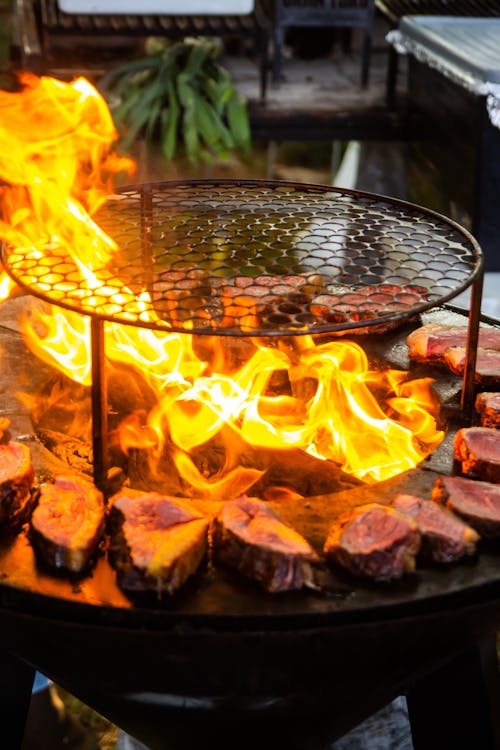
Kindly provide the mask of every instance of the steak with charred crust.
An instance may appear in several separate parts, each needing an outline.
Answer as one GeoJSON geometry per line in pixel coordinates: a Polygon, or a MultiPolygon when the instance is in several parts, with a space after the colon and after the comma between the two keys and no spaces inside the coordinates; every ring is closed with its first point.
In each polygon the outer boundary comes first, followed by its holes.
{"type": "Polygon", "coordinates": [[[314,585],[313,570],[311,564],[319,561],[318,555],[309,544],[300,534],[287,524],[263,501],[257,498],[242,496],[226,503],[213,522],[213,538],[214,552],[216,559],[234,568],[247,577],[256,580],[270,592],[286,591],[314,585]]]}
{"type": "Polygon", "coordinates": [[[405,494],[400,494],[392,501],[392,507],[413,519],[417,524],[422,537],[422,543],[421,552],[427,557],[436,562],[446,563],[455,561],[466,555],[474,555],[479,537],[476,531],[444,507],[433,501],[405,494]]]}
{"type": "Polygon", "coordinates": [[[496,483],[500,481],[500,431],[483,427],[466,427],[458,430],[454,440],[454,458],[461,463],[461,469],[463,474],[496,483]]]}
{"type": "Polygon", "coordinates": [[[333,525],[330,530],[324,546],[324,552],[327,558],[338,563],[354,575],[371,578],[380,581],[387,581],[400,578],[404,573],[414,571],[416,563],[416,556],[421,546],[421,536],[415,521],[391,507],[376,503],[370,503],[358,507],[341,516],[333,525]]]}
{"type": "Polygon", "coordinates": [[[486,482],[455,476],[441,476],[436,481],[432,493],[433,500],[443,503],[448,508],[461,517],[483,537],[488,538],[500,538],[500,486],[486,482]]]}
{"type": "MultiPolygon", "coordinates": [[[[477,351],[474,380],[483,387],[494,388],[500,386],[500,351],[491,349],[478,348],[477,351]]],[[[463,375],[466,363],[466,347],[450,347],[445,350],[443,356],[443,360],[451,372],[457,375],[463,375]]]]}
{"type": "MultiPolygon", "coordinates": [[[[409,358],[419,361],[442,361],[445,350],[451,347],[466,347],[469,328],[465,325],[445,325],[437,323],[430,323],[414,330],[408,336],[406,341],[409,348],[409,358]]],[[[487,349],[500,350],[500,329],[480,326],[478,346],[487,349]]]]}
{"type": "Polygon", "coordinates": [[[171,594],[180,587],[198,568],[206,552],[209,520],[185,499],[165,496],[158,493],[143,493],[125,490],[113,497],[109,517],[110,542],[109,551],[110,561],[117,571],[117,580],[120,587],[131,593],[152,590],[160,595],[164,592],[171,594]]]}
{"type": "Polygon", "coordinates": [[[482,392],[477,395],[475,403],[475,408],[480,417],[482,427],[496,428],[500,428],[500,393],[494,392],[482,392]]]}
{"type": "Polygon", "coordinates": [[[53,483],[43,484],[40,490],[37,505],[32,515],[30,536],[37,555],[49,567],[68,571],[74,573],[81,573],[88,568],[104,532],[105,518],[104,503],[102,493],[91,483],[75,475],[63,475],[55,478],[53,483]]]}
{"type": "Polygon", "coordinates": [[[33,497],[31,491],[33,485],[35,474],[29,447],[21,443],[12,441],[5,444],[0,444],[0,527],[3,533],[17,533],[23,524],[28,520],[33,504],[33,497]]]}

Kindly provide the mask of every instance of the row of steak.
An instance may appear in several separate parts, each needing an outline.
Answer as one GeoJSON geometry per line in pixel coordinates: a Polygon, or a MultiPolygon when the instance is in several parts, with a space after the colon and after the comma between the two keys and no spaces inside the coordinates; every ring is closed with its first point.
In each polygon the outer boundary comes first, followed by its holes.
{"type": "MultiPolygon", "coordinates": [[[[356,575],[384,581],[400,578],[405,572],[414,571],[420,557],[438,563],[449,563],[474,554],[480,537],[500,538],[500,429],[500,392],[491,390],[478,393],[475,404],[478,425],[459,429],[454,440],[454,455],[458,476],[438,476],[429,499],[400,494],[390,503],[373,503],[360,506],[342,516],[332,526],[324,548],[326,556],[356,575]]],[[[464,375],[468,330],[466,326],[433,323],[414,330],[407,338],[409,357],[416,361],[441,364],[457,375],[464,375]]],[[[480,326],[475,379],[481,387],[500,388],[500,329],[480,326]]]]}
{"type": "MultiPolygon", "coordinates": [[[[423,362],[431,362],[441,364],[457,375],[463,375],[466,362],[466,348],[468,336],[468,327],[463,325],[445,325],[437,323],[432,323],[415,329],[407,338],[408,351],[410,359],[423,362]]],[[[475,380],[481,387],[494,389],[500,387],[500,329],[481,325],[479,332],[475,376],[475,380]]]]}
{"type": "Polygon", "coordinates": [[[19,533],[23,524],[28,523],[28,533],[38,561],[45,569],[83,575],[90,569],[99,551],[106,553],[117,574],[118,584],[128,593],[148,591],[171,594],[181,587],[207,557],[210,538],[212,558],[259,582],[267,590],[273,592],[314,586],[312,564],[319,562],[318,555],[304,538],[286,523],[262,500],[243,496],[227,502],[213,518],[183,498],[123,489],[105,504],[102,493],[87,479],[77,475],[62,475],[35,488],[33,467],[28,446],[11,441],[0,446],[2,527],[5,533],[19,533]]]}
{"type": "MultiPolygon", "coordinates": [[[[106,538],[108,558],[116,570],[118,583],[127,592],[153,591],[171,594],[182,586],[198,569],[210,550],[213,561],[229,566],[273,592],[315,586],[314,566],[321,561],[319,555],[297,531],[282,521],[265,501],[244,496],[226,502],[214,517],[208,516],[185,499],[125,489],[113,496],[107,508],[100,492],[88,481],[77,476],[60,476],[32,492],[29,534],[38,559],[48,568],[77,573],[86,573],[106,538]]],[[[326,559],[342,566],[356,575],[381,580],[393,580],[414,569],[419,555],[440,563],[454,562],[464,556],[474,554],[479,536],[500,536],[500,486],[462,477],[439,477],[431,500],[401,494],[389,505],[374,503],[358,507],[335,522],[330,529],[323,551],[326,559]]],[[[15,442],[2,446],[4,454],[24,455],[15,442]]],[[[19,482],[4,477],[4,484],[20,486],[19,482]]],[[[23,464],[18,461],[14,476],[23,464]]]]}

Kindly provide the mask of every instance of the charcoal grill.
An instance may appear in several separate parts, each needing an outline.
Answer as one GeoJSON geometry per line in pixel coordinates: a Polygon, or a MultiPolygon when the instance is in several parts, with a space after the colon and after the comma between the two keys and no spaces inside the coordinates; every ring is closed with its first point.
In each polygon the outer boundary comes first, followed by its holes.
{"type": "MultiPolygon", "coordinates": [[[[487,749],[496,747],[496,728],[488,707],[495,676],[486,675],[484,644],[490,645],[499,620],[500,586],[498,550],[484,548],[477,560],[447,568],[427,568],[390,587],[354,581],[336,570],[321,569],[319,590],[270,596],[223,569],[208,568],[170,600],[133,602],[121,595],[105,557],[99,560],[92,575],[77,581],[54,578],[36,567],[28,540],[22,535],[0,548],[0,632],[4,646],[2,699],[6,723],[19,735],[34,666],[154,748],[251,747],[322,748],[406,689],[409,693],[417,749],[469,744],[487,749]],[[433,703],[425,698],[430,681],[450,702],[442,701],[439,727],[421,719],[433,703]],[[461,684],[451,675],[458,665],[463,670],[461,684]],[[457,727],[456,712],[465,718],[457,727]]],[[[106,269],[94,269],[110,280],[99,309],[86,297],[74,268],[53,249],[40,264],[27,266],[24,253],[6,247],[3,260],[16,281],[34,295],[91,317],[94,383],[92,391],[102,465],[106,407],[103,344],[106,320],[153,327],[121,297],[125,285],[133,292],[151,290],[156,329],[189,331],[197,335],[323,336],[404,319],[396,332],[363,337],[367,346],[390,360],[404,357],[404,340],[416,314],[430,320],[451,314],[445,303],[472,284],[469,343],[469,374],[463,382],[451,375],[442,385],[448,396],[470,390],[480,316],[482,257],[477,243],[464,229],[439,215],[402,202],[365,193],[289,183],[204,181],[146,185],[123,189],[98,218],[123,248],[124,256],[106,269]],[[257,318],[223,316],[222,288],[244,279],[243,289],[257,289],[262,277],[270,279],[276,299],[267,299],[257,318]],[[376,309],[345,301],[345,295],[375,286],[388,287],[376,309]],[[299,300],[289,298],[297,289],[276,291],[276,277],[304,277],[311,286],[299,300]],[[331,303],[317,312],[312,303],[320,276],[331,303]],[[417,289],[418,298],[405,296],[408,285],[417,289]],[[209,306],[211,315],[193,315],[209,306]]],[[[452,420],[446,441],[418,468],[387,481],[297,503],[274,500],[282,514],[320,550],[331,520],[349,507],[372,500],[388,501],[400,491],[428,495],[438,473],[452,471],[451,442],[454,428],[465,420],[464,407],[452,420]]],[[[4,331],[5,375],[13,392],[15,365],[30,359],[17,336],[4,331]]],[[[54,459],[31,437],[24,435],[31,444],[39,470],[53,465],[54,459]]]]}
{"type": "Polygon", "coordinates": [[[84,282],[76,263],[68,259],[65,251],[50,243],[42,258],[33,257],[30,248],[5,248],[4,264],[15,281],[32,295],[91,318],[94,481],[106,492],[107,456],[107,400],[104,364],[105,321],[169,331],[189,332],[195,335],[281,336],[320,335],[376,326],[411,317],[449,300],[472,284],[470,343],[464,380],[463,408],[471,407],[482,281],[482,254],[474,238],[453,221],[405,202],[361,192],[283,182],[243,181],[188,181],[150,184],[122,189],[98,215],[98,223],[119,245],[121,254],[104,268],[91,268],[102,284],[96,289],[84,282]],[[150,296],[138,308],[137,297],[145,290],[150,296]]]}

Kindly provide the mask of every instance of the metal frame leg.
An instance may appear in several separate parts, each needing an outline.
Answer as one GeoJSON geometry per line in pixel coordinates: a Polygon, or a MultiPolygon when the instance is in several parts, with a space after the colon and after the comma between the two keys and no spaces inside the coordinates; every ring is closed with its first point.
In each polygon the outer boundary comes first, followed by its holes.
{"type": "Polygon", "coordinates": [[[396,93],[398,70],[398,52],[391,46],[388,51],[386,87],[386,104],[389,110],[394,110],[396,103],[396,93]]]}
{"type": "Polygon", "coordinates": [[[361,85],[364,89],[367,87],[369,80],[370,63],[372,42],[372,34],[370,29],[364,32],[363,38],[362,53],[361,76],[361,85]]]}
{"type": "Polygon", "coordinates": [[[496,639],[493,634],[488,640],[477,644],[417,683],[407,694],[407,698],[414,750],[442,750],[446,748],[474,748],[484,750],[500,750],[500,679],[496,647],[496,639]]]}
{"type": "Polygon", "coordinates": [[[269,60],[268,56],[269,40],[267,30],[261,29],[258,34],[258,45],[259,67],[259,77],[260,85],[259,89],[260,97],[260,103],[264,105],[266,103],[267,95],[267,88],[269,68],[269,60]]]}
{"type": "Polygon", "coordinates": [[[273,32],[273,64],[272,79],[274,83],[279,83],[282,75],[282,50],[284,42],[284,26],[276,22],[273,32]]]}
{"type": "Polygon", "coordinates": [[[108,452],[108,421],[107,398],[107,385],[105,369],[104,330],[104,323],[102,319],[92,317],[91,322],[92,383],[91,389],[92,415],[93,462],[94,470],[94,483],[102,492],[106,493],[107,487],[108,452]]]}
{"type": "Polygon", "coordinates": [[[17,750],[21,748],[30,701],[35,672],[34,668],[18,658],[7,652],[0,652],[0,692],[1,746],[13,750],[17,750]]]}

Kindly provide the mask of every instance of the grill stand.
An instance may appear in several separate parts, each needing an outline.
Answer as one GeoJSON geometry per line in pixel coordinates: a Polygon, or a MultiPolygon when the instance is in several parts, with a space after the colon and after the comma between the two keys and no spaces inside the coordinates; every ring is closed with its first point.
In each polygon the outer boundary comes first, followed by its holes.
{"type": "MultiPolygon", "coordinates": [[[[500,681],[496,651],[496,637],[492,634],[428,674],[416,680],[407,693],[408,706],[414,750],[441,750],[445,747],[476,747],[482,750],[498,750],[500,746],[500,717],[497,709],[500,702],[500,681]]],[[[31,665],[5,651],[0,651],[0,713],[3,740],[11,750],[21,750],[35,670],[31,665]]],[[[288,744],[290,717],[284,716],[271,722],[256,709],[251,718],[250,745],[246,741],[247,733],[240,729],[237,734],[228,731],[223,721],[214,728],[218,737],[217,746],[224,750],[233,747],[237,736],[240,750],[253,747],[256,739],[263,750],[271,750],[280,746],[295,748],[292,738],[288,744]]],[[[199,738],[192,725],[185,730],[186,741],[175,744],[176,750],[191,750],[202,745],[213,726],[208,727],[200,715],[195,723],[199,725],[199,738]]],[[[309,737],[315,737],[306,743],[308,750],[325,748],[325,739],[313,716],[309,722],[304,716],[302,723],[309,727],[309,737]]],[[[91,696],[82,696],[104,714],[120,715],[124,708],[112,698],[108,698],[103,706],[94,703],[91,696]]],[[[166,736],[151,745],[154,750],[164,746],[166,736]]],[[[174,710],[171,719],[166,725],[177,724],[174,710]]],[[[145,726],[143,738],[151,739],[145,726]]],[[[143,706],[143,713],[147,716],[147,707],[143,706]]]]}
{"type": "Polygon", "coordinates": [[[463,380],[463,385],[461,397],[461,407],[463,416],[470,424],[472,417],[474,404],[475,388],[474,378],[476,365],[481,309],[482,294],[484,275],[484,269],[481,264],[480,271],[472,284],[468,326],[468,331],[466,351],[466,362],[463,380]]]}
{"type": "Polygon", "coordinates": [[[104,325],[103,319],[92,317],[91,322],[91,356],[92,378],[91,393],[92,415],[93,470],[95,485],[105,494],[107,487],[108,451],[108,413],[107,382],[105,370],[104,325]]]}
{"type": "Polygon", "coordinates": [[[441,750],[445,748],[474,747],[487,749],[500,749],[500,716],[498,710],[500,703],[500,680],[496,647],[496,637],[492,635],[416,682],[413,688],[408,691],[407,698],[414,750],[441,750]]]}
{"type": "Polygon", "coordinates": [[[2,746],[16,750],[21,747],[30,702],[35,670],[32,666],[6,651],[0,650],[0,711],[2,746]]]}

